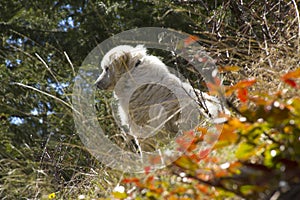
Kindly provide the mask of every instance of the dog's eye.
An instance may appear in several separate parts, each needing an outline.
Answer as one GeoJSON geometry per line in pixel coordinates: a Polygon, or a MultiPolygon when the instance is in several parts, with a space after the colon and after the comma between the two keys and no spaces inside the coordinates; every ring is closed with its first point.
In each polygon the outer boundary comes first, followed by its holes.
{"type": "Polygon", "coordinates": [[[105,69],[106,73],[109,69],[109,67],[106,67],[105,69]]]}
{"type": "Polygon", "coordinates": [[[138,60],[135,65],[135,67],[136,67],[141,64],[141,60],[138,60]]]}

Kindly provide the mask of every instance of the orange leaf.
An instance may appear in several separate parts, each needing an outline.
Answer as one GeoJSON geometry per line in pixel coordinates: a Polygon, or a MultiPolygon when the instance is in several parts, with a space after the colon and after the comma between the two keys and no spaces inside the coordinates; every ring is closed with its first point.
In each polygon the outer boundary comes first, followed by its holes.
{"type": "Polygon", "coordinates": [[[237,95],[241,102],[246,102],[248,98],[247,99],[248,94],[248,90],[245,88],[240,88],[239,90],[238,88],[237,95]]]}
{"type": "Polygon", "coordinates": [[[241,162],[236,161],[236,162],[231,163],[228,169],[229,172],[233,173],[237,173],[242,165],[241,162]]]}
{"type": "Polygon", "coordinates": [[[173,190],[172,193],[173,194],[182,194],[188,190],[189,189],[182,186],[179,186],[173,190]]]}
{"type": "Polygon", "coordinates": [[[167,198],[167,200],[178,200],[180,199],[176,196],[177,194],[173,195],[172,195],[167,198]]]}
{"type": "Polygon", "coordinates": [[[207,186],[205,185],[197,184],[196,186],[198,190],[199,190],[204,193],[208,193],[208,189],[209,190],[207,186]]]}
{"type": "Polygon", "coordinates": [[[207,128],[201,127],[197,127],[196,130],[197,132],[201,133],[201,134],[198,139],[200,140],[198,141],[203,141],[204,139],[204,137],[207,133],[207,128]]]}
{"type": "Polygon", "coordinates": [[[297,87],[297,83],[292,79],[300,78],[300,68],[297,69],[293,71],[289,72],[281,77],[283,81],[292,87],[295,88],[297,87]]]}
{"type": "Polygon", "coordinates": [[[126,178],[121,181],[124,183],[135,183],[138,187],[140,184],[140,180],[137,178],[126,178]]]}
{"type": "Polygon", "coordinates": [[[230,96],[233,92],[239,89],[241,89],[249,87],[256,83],[256,80],[254,79],[248,79],[250,80],[245,80],[241,81],[234,85],[227,88],[226,91],[226,96],[230,96]]]}
{"type": "Polygon", "coordinates": [[[189,37],[184,40],[184,45],[185,47],[190,45],[198,41],[199,39],[199,37],[192,35],[189,36],[189,37]]]}
{"type": "Polygon", "coordinates": [[[248,80],[244,80],[239,82],[234,86],[237,88],[242,88],[249,87],[256,83],[256,80],[254,79],[250,79],[248,80]]]}
{"type": "Polygon", "coordinates": [[[221,178],[220,177],[228,176],[230,174],[225,170],[221,170],[216,172],[215,173],[215,177],[221,178]]]}
{"type": "Polygon", "coordinates": [[[243,126],[243,124],[237,119],[233,119],[235,120],[231,120],[227,123],[223,125],[223,128],[218,140],[221,141],[226,141],[230,143],[234,143],[237,140],[238,136],[235,131],[237,130],[235,129],[242,128],[243,126]]]}
{"type": "Polygon", "coordinates": [[[288,74],[283,75],[282,78],[282,79],[286,80],[284,79],[300,78],[300,68],[299,68],[295,70],[287,73],[288,74]]]}
{"type": "Polygon", "coordinates": [[[153,175],[151,176],[149,176],[146,180],[147,183],[149,183],[153,181],[155,179],[153,175]]]}

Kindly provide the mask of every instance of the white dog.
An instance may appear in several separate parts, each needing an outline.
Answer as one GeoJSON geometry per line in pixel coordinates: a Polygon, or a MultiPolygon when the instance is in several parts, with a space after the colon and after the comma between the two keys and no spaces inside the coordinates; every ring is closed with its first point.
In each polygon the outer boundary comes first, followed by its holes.
{"type": "Polygon", "coordinates": [[[221,105],[216,98],[203,93],[198,90],[194,90],[191,85],[182,81],[168,70],[167,66],[158,58],[147,54],[147,50],[141,44],[134,47],[126,45],[121,45],[110,50],[103,58],[101,62],[102,72],[95,84],[100,90],[114,90],[115,97],[118,101],[119,113],[121,125],[127,127],[130,134],[141,138],[145,138],[151,136],[160,130],[170,133],[176,133],[181,129],[180,124],[184,122],[188,126],[195,127],[197,124],[196,119],[199,119],[199,115],[217,117],[219,113],[223,110],[221,105]],[[197,95],[203,97],[201,104],[208,108],[208,113],[203,112],[200,108],[197,95]]]}

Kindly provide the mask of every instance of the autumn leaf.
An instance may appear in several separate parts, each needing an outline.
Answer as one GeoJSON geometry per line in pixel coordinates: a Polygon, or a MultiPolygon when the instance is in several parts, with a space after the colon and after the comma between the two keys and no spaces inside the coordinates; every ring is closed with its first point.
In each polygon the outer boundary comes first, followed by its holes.
{"type": "Polygon", "coordinates": [[[124,192],[119,192],[115,191],[117,192],[112,192],[114,198],[117,199],[123,199],[127,198],[127,194],[124,192]]]}
{"type": "Polygon", "coordinates": [[[192,35],[189,36],[189,37],[184,40],[184,46],[186,47],[198,41],[200,38],[196,36],[192,35]]]}
{"type": "Polygon", "coordinates": [[[256,83],[256,80],[254,79],[248,79],[250,80],[245,80],[241,81],[234,85],[227,88],[226,91],[226,96],[229,96],[234,92],[239,89],[241,89],[249,87],[256,83]]]}
{"type": "Polygon", "coordinates": [[[202,159],[206,157],[207,157],[211,150],[210,148],[203,150],[199,152],[199,158],[202,159]]]}
{"type": "Polygon", "coordinates": [[[131,183],[135,183],[136,185],[140,185],[140,180],[137,178],[126,178],[122,180],[123,183],[127,183],[127,184],[131,183]]]}
{"type": "Polygon", "coordinates": [[[245,88],[240,88],[242,89],[238,89],[237,94],[237,95],[241,102],[245,103],[248,99],[248,90],[245,88]]]}
{"type": "Polygon", "coordinates": [[[148,175],[149,174],[151,170],[151,166],[146,166],[144,169],[146,175],[148,175]]]}
{"type": "Polygon", "coordinates": [[[193,143],[194,141],[195,143],[194,137],[195,139],[194,132],[192,131],[186,131],[183,135],[177,138],[176,137],[176,142],[179,146],[178,150],[181,151],[191,150],[195,147],[190,147],[193,143]]]}
{"type": "Polygon", "coordinates": [[[289,101],[289,105],[287,106],[291,107],[288,109],[292,111],[291,112],[295,115],[296,115],[300,116],[300,97],[296,97],[294,98],[289,101]]]}
{"type": "Polygon", "coordinates": [[[214,78],[213,82],[207,82],[206,86],[208,87],[209,93],[211,95],[220,95],[218,94],[222,93],[223,87],[221,83],[221,79],[217,78],[219,77],[214,77],[214,78]]]}
{"type": "Polygon", "coordinates": [[[246,102],[248,99],[248,92],[247,88],[251,86],[256,83],[256,80],[254,79],[248,79],[250,80],[245,80],[241,81],[234,85],[227,88],[225,94],[226,96],[230,96],[232,93],[237,91],[237,95],[241,102],[246,102]]]}
{"type": "Polygon", "coordinates": [[[240,70],[240,67],[236,66],[219,66],[218,69],[220,72],[228,72],[228,71],[232,72],[236,72],[240,70]]]}
{"type": "Polygon", "coordinates": [[[254,79],[250,79],[248,80],[244,80],[239,82],[234,86],[237,88],[244,88],[249,87],[256,83],[256,80],[254,79]]]}
{"type": "Polygon", "coordinates": [[[300,78],[300,68],[297,69],[293,71],[289,72],[281,77],[284,82],[294,88],[295,88],[297,87],[297,83],[292,79],[300,78]]]}
{"type": "Polygon", "coordinates": [[[200,184],[197,184],[196,187],[198,190],[204,193],[208,193],[209,189],[208,186],[200,184]]]}
{"type": "Polygon", "coordinates": [[[218,170],[220,171],[216,171],[214,175],[216,177],[221,178],[219,177],[229,176],[229,172],[226,170],[218,170]]]}
{"type": "Polygon", "coordinates": [[[299,68],[293,71],[289,72],[282,76],[283,79],[300,78],[300,68],[299,68]]]}
{"type": "Polygon", "coordinates": [[[284,79],[284,82],[294,88],[298,87],[297,86],[297,84],[294,80],[290,79],[284,79]]]}
{"type": "Polygon", "coordinates": [[[201,141],[203,141],[205,136],[207,133],[207,128],[203,127],[197,127],[196,130],[198,133],[201,133],[199,137],[197,138],[201,141]]]}
{"type": "Polygon", "coordinates": [[[239,119],[235,118],[233,118],[228,121],[228,122],[224,124],[220,135],[218,140],[220,141],[224,141],[229,143],[230,144],[234,143],[238,138],[238,136],[236,132],[238,129],[242,129],[244,127],[243,123],[241,123],[239,119]]]}
{"type": "Polygon", "coordinates": [[[185,155],[184,155],[180,157],[173,163],[180,167],[184,169],[187,169],[192,171],[196,171],[198,169],[198,165],[189,157],[185,155]]]}

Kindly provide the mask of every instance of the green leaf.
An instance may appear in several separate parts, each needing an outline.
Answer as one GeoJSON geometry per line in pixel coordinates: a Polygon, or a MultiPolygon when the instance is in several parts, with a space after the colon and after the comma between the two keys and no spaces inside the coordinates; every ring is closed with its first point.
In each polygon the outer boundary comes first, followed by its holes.
{"type": "Polygon", "coordinates": [[[189,170],[194,171],[198,169],[198,164],[194,162],[191,158],[185,155],[183,156],[182,156],[175,161],[174,163],[178,166],[184,169],[188,169],[189,170]]]}
{"type": "Polygon", "coordinates": [[[256,154],[256,150],[254,145],[247,142],[244,142],[240,144],[237,149],[236,153],[236,157],[239,159],[245,160],[252,156],[256,154]]]}
{"type": "Polygon", "coordinates": [[[127,198],[127,194],[124,192],[114,192],[112,193],[114,197],[114,198],[121,199],[127,198]]]}

